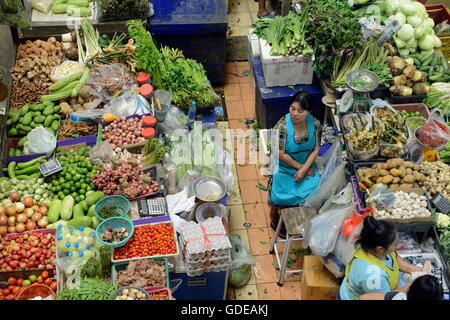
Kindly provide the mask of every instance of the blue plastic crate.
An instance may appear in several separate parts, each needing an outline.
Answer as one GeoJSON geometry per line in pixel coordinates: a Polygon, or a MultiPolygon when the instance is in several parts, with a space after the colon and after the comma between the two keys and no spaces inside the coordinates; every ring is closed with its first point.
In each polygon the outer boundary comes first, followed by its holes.
{"type": "Polygon", "coordinates": [[[228,24],[228,17],[224,0],[152,0],[155,15],[148,20],[147,27],[159,46],[166,46],[182,50],[185,57],[193,59],[201,63],[205,69],[209,80],[213,85],[224,82],[224,74],[226,35],[228,24]]]}
{"type": "Polygon", "coordinates": [[[325,107],[322,102],[323,93],[319,84],[286,86],[284,87],[266,87],[264,77],[261,61],[259,57],[254,57],[252,60],[252,69],[254,77],[255,89],[255,105],[258,124],[260,128],[271,128],[285,115],[289,112],[290,100],[294,94],[301,90],[311,94],[313,99],[313,109],[311,114],[323,123],[325,111],[325,107]]]}

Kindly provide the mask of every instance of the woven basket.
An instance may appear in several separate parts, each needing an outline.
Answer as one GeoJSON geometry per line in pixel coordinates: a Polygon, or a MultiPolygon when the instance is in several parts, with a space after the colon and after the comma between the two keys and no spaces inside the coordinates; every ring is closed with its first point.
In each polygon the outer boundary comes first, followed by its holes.
{"type": "Polygon", "coordinates": [[[129,241],[132,236],[134,232],[134,226],[132,222],[128,219],[121,217],[112,217],[102,221],[96,229],[96,237],[98,241],[104,245],[114,248],[120,247],[124,245],[129,241]],[[113,229],[120,228],[125,228],[129,232],[129,236],[123,240],[119,242],[113,243],[106,242],[101,239],[101,234],[105,231],[110,225],[113,229]]]}
{"type": "Polygon", "coordinates": [[[123,217],[128,214],[129,211],[131,206],[129,200],[126,198],[122,196],[116,195],[111,195],[113,196],[108,196],[98,201],[94,208],[94,213],[97,218],[101,221],[102,221],[106,220],[104,218],[100,217],[99,213],[102,208],[112,207],[116,207],[120,213],[117,217],[123,217]]]}

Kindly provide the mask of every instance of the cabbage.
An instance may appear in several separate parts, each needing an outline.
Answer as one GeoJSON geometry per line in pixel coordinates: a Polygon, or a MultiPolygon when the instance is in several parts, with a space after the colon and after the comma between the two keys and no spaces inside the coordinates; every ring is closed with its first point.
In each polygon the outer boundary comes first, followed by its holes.
{"type": "Polygon", "coordinates": [[[399,5],[399,0],[391,0],[387,2],[387,4],[386,11],[387,15],[392,15],[396,13],[399,5]]]}
{"type": "Polygon", "coordinates": [[[416,53],[417,49],[417,47],[410,47],[409,49],[409,53],[412,54],[412,53],[416,53]]]}
{"type": "Polygon", "coordinates": [[[435,24],[433,19],[429,17],[425,19],[424,18],[423,24],[425,27],[429,27],[433,28],[435,24]]]}
{"type": "Polygon", "coordinates": [[[409,24],[404,24],[397,33],[397,36],[401,39],[405,41],[407,41],[413,37],[414,37],[414,28],[409,24]]]}
{"type": "Polygon", "coordinates": [[[424,37],[420,39],[418,43],[419,47],[423,50],[432,50],[434,47],[436,43],[436,39],[435,41],[436,36],[432,35],[425,35],[424,37]]]}
{"type": "Polygon", "coordinates": [[[398,48],[399,49],[404,48],[406,45],[405,41],[402,40],[396,36],[394,36],[394,39],[398,48]]]}
{"type": "Polygon", "coordinates": [[[433,54],[434,52],[434,50],[432,49],[430,50],[423,50],[422,49],[421,54],[433,54]]]}
{"type": "Polygon", "coordinates": [[[417,39],[416,41],[415,37],[413,37],[407,41],[406,42],[406,48],[410,49],[409,48],[417,46],[417,39]]]}
{"type": "Polygon", "coordinates": [[[435,36],[435,48],[440,48],[442,45],[442,43],[439,37],[435,36]]]}
{"type": "Polygon", "coordinates": [[[424,30],[425,32],[425,28],[426,27],[420,26],[414,29],[414,36],[416,40],[417,38],[417,40],[421,38],[425,35],[424,30]]]}
{"type": "Polygon", "coordinates": [[[412,16],[408,16],[407,19],[407,23],[411,25],[411,26],[415,28],[419,27],[422,23],[422,19],[418,15],[414,15],[412,16]]]}
{"type": "Polygon", "coordinates": [[[399,51],[400,55],[404,57],[405,56],[409,55],[409,50],[404,48],[403,49],[399,49],[399,51]]]}
{"type": "Polygon", "coordinates": [[[433,28],[428,26],[428,27],[423,26],[424,28],[424,35],[434,35],[434,31],[433,28]]]}
{"type": "Polygon", "coordinates": [[[409,1],[402,3],[399,8],[401,12],[407,16],[412,16],[416,14],[417,10],[416,6],[410,1],[409,1]]]}
{"type": "Polygon", "coordinates": [[[392,17],[399,22],[402,27],[405,23],[406,23],[407,19],[405,15],[403,13],[399,12],[392,17]]]}

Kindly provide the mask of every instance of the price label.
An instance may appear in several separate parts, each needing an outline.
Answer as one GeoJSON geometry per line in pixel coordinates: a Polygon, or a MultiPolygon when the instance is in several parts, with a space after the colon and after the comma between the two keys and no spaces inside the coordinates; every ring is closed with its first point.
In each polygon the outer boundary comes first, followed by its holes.
{"type": "Polygon", "coordinates": [[[49,160],[39,166],[39,168],[43,176],[46,177],[54,174],[63,170],[63,169],[59,161],[55,158],[50,160],[49,160]]]}

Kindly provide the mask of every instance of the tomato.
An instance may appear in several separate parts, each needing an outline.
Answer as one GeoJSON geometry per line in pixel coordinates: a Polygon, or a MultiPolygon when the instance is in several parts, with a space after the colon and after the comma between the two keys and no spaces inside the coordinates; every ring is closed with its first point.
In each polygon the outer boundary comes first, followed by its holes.
{"type": "Polygon", "coordinates": [[[2,290],[2,294],[6,296],[10,294],[11,292],[12,291],[8,288],[2,290]]]}
{"type": "Polygon", "coordinates": [[[6,296],[6,300],[15,300],[15,296],[12,294],[10,294],[6,296]]]}
{"type": "Polygon", "coordinates": [[[15,286],[13,290],[12,289],[12,294],[16,295],[22,288],[18,286],[15,286]]]}
{"type": "Polygon", "coordinates": [[[24,279],[20,278],[18,280],[17,278],[16,285],[20,287],[23,285],[24,279]]]}
{"type": "Polygon", "coordinates": [[[43,278],[40,276],[38,276],[36,280],[36,282],[41,283],[43,282],[43,278]]]}
{"type": "Polygon", "coordinates": [[[45,279],[44,282],[45,285],[50,286],[52,282],[52,279],[48,277],[48,278],[45,279]]]}
{"type": "Polygon", "coordinates": [[[57,288],[57,282],[56,281],[52,281],[51,285],[50,283],[50,288],[54,291],[56,292],[57,288]]]}
{"type": "Polygon", "coordinates": [[[8,284],[11,285],[15,285],[17,280],[15,279],[17,278],[11,277],[9,278],[8,279],[8,284]]]}
{"type": "Polygon", "coordinates": [[[0,294],[0,300],[4,300],[7,298],[2,294],[0,294]]]}

